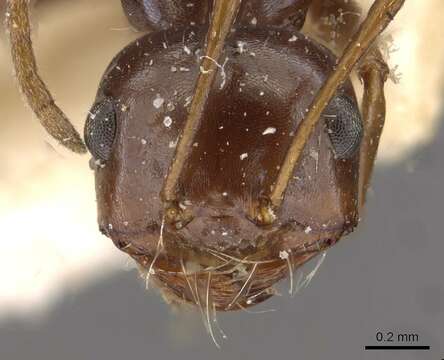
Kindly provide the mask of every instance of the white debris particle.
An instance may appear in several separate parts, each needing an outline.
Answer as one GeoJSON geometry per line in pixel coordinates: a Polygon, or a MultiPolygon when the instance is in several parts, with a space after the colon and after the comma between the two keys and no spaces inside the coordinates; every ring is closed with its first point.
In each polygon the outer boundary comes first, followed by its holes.
{"type": "Polygon", "coordinates": [[[108,227],[111,231],[113,229],[113,225],[110,223],[109,222],[108,227]]]}
{"type": "Polygon", "coordinates": [[[295,35],[294,35],[290,38],[289,38],[288,42],[294,42],[298,40],[298,37],[295,35]]]}
{"type": "Polygon", "coordinates": [[[127,221],[125,221],[123,222],[124,226],[128,226],[129,224],[129,222],[127,221]]]}
{"type": "Polygon", "coordinates": [[[180,138],[175,139],[177,140],[171,141],[169,143],[169,148],[175,148],[177,146],[178,140],[180,138]]]}
{"type": "Polygon", "coordinates": [[[224,197],[228,196],[228,193],[227,192],[223,192],[222,194],[224,197]]]}
{"type": "Polygon", "coordinates": [[[184,52],[189,55],[191,54],[191,50],[185,45],[183,48],[184,52]]]}
{"type": "Polygon", "coordinates": [[[289,254],[285,249],[284,251],[280,251],[279,253],[279,257],[284,260],[288,259],[289,258],[289,254]]]}
{"type": "Polygon", "coordinates": [[[305,233],[308,234],[312,231],[312,228],[309,226],[308,225],[305,229],[305,233]]]}
{"type": "Polygon", "coordinates": [[[164,104],[165,100],[165,99],[160,96],[160,94],[157,94],[155,99],[153,101],[153,106],[157,109],[158,109],[164,104]]]}
{"type": "Polygon", "coordinates": [[[175,66],[171,66],[170,70],[171,68],[171,72],[177,72],[177,67],[175,66]]]}
{"type": "Polygon", "coordinates": [[[316,165],[316,172],[318,171],[319,155],[318,151],[317,151],[313,149],[311,149],[310,152],[310,158],[311,156],[314,160],[316,165]]]}
{"type": "Polygon", "coordinates": [[[191,103],[193,98],[192,96],[188,96],[185,100],[184,107],[188,107],[191,103]]]}
{"type": "Polygon", "coordinates": [[[277,129],[274,127],[268,127],[267,130],[266,128],[262,134],[263,135],[275,134],[277,129]]]}
{"type": "Polygon", "coordinates": [[[240,155],[240,160],[243,160],[247,158],[248,157],[248,153],[244,153],[240,155]]]}
{"type": "Polygon", "coordinates": [[[171,117],[169,116],[165,116],[164,120],[163,121],[164,126],[168,128],[172,125],[172,121],[173,122],[171,117]]]}
{"type": "Polygon", "coordinates": [[[257,18],[255,17],[253,17],[251,21],[252,26],[253,25],[257,25],[257,18]]]}
{"type": "Polygon", "coordinates": [[[173,111],[175,110],[175,106],[172,102],[168,102],[167,105],[167,110],[169,111],[173,111]]]}
{"type": "Polygon", "coordinates": [[[206,74],[208,74],[212,72],[212,70],[207,70],[202,66],[200,66],[200,72],[205,75],[206,74]]]}
{"type": "Polygon", "coordinates": [[[262,91],[258,94],[261,96],[264,96],[265,95],[264,91],[262,91]]]}
{"type": "Polygon", "coordinates": [[[142,138],[141,141],[142,145],[146,145],[147,143],[147,141],[146,140],[142,138]]]}
{"type": "Polygon", "coordinates": [[[180,71],[183,72],[188,72],[191,70],[188,68],[184,67],[180,67],[180,71]]]}
{"type": "Polygon", "coordinates": [[[246,44],[247,46],[246,42],[242,41],[237,41],[237,52],[240,54],[244,53],[246,50],[246,44]]]}
{"type": "MultiPolygon", "coordinates": [[[[222,81],[219,88],[222,89],[224,88],[226,81],[226,77],[225,66],[229,60],[228,56],[227,59],[226,57],[222,65],[219,63],[214,59],[208,56],[201,56],[200,59],[201,60],[205,58],[211,61],[221,70],[220,74],[222,78],[222,81]]],[[[212,70],[208,71],[202,68],[202,66],[201,65],[200,70],[203,74],[206,74],[212,70]]]]}
{"type": "Polygon", "coordinates": [[[320,160],[319,159],[319,155],[318,151],[317,151],[313,149],[311,149],[310,152],[310,156],[316,161],[320,160]]]}
{"type": "Polygon", "coordinates": [[[227,236],[228,234],[228,232],[224,231],[223,233],[222,231],[222,236],[227,236]]]}

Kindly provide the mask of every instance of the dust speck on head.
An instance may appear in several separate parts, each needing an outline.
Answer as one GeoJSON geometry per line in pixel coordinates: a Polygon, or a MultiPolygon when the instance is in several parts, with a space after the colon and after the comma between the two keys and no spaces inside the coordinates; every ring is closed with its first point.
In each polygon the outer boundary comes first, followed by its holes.
{"type": "Polygon", "coordinates": [[[159,109],[164,104],[165,100],[160,94],[157,94],[155,99],[153,101],[153,106],[157,109],[159,109]]]}
{"type": "Polygon", "coordinates": [[[262,134],[263,135],[275,134],[277,129],[274,127],[269,127],[265,129],[262,134]]]}
{"type": "Polygon", "coordinates": [[[168,128],[171,126],[173,121],[171,117],[169,116],[165,116],[163,122],[164,126],[168,128]]]}
{"type": "Polygon", "coordinates": [[[284,260],[289,258],[289,253],[285,250],[279,252],[279,257],[284,260]]]}

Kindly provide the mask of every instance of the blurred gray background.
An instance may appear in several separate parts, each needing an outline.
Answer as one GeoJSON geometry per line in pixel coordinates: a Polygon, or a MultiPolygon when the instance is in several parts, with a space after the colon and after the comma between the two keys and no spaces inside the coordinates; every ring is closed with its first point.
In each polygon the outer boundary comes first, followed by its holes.
{"type": "Polygon", "coordinates": [[[366,215],[359,229],[330,250],[317,275],[308,287],[292,298],[285,294],[263,304],[262,309],[277,308],[276,312],[261,314],[249,314],[241,312],[219,315],[219,321],[228,336],[221,350],[216,349],[202,325],[194,320],[175,315],[154,291],[147,293],[135,272],[119,272],[95,285],[78,292],[67,293],[42,321],[28,321],[10,317],[0,322],[0,359],[104,359],[113,360],[145,358],[150,359],[271,359],[275,358],[308,359],[442,359],[444,355],[444,267],[442,259],[444,252],[443,226],[444,174],[442,155],[444,151],[444,128],[441,128],[433,144],[422,148],[407,161],[390,168],[378,168],[373,180],[374,194],[369,198],[366,215]],[[378,330],[419,334],[421,344],[432,346],[429,352],[403,352],[363,351],[364,345],[376,344],[375,335],[378,330]]]}
{"type": "MultiPolygon", "coordinates": [[[[222,350],[217,350],[197,316],[174,313],[154,290],[146,291],[135,270],[125,270],[125,260],[107,239],[99,236],[96,229],[92,175],[87,168],[87,159],[64,154],[43,142],[41,129],[21,102],[11,73],[6,44],[3,40],[0,55],[0,72],[2,124],[0,161],[4,166],[0,176],[0,221],[15,213],[23,221],[8,231],[9,222],[1,223],[3,249],[0,258],[2,277],[0,281],[0,349],[0,360],[53,359],[225,359],[444,359],[444,240],[443,236],[444,172],[444,122],[432,122],[429,115],[412,119],[400,117],[390,119],[383,149],[395,150],[396,139],[402,138],[403,150],[378,164],[362,222],[355,233],[345,238],[331,250],[310,285],[292,298],[287,294],[288,282],[281,284],[282,296],[274,298],[252,311],[274,309],[278,311],[260,314],[237,312],[218,315],[218,319],[228,338],[222,341],[222,350]],[[419,344],[432,346],[430,351],[400,352],[364,351],[364,345],[375,345],[377,331],[419,334],[419,344]],[[32,267],[31,259],[41,266],[49,265],[59,275],[68,268],[81,277],[61,277],[57,286],[33,286],[39,281],[45,284],[55,277],[32,267]],[[21,312],[21,303],[34,298],[37,292],[53,299],[41,311],[38,306],[21,312]],[[57,197],[56,210],[60,217],[54,221],[50,206],[41,206],[35,199],[57,197]],[[428,125],[428,135],[418,135],[416,141],[406,142],[405,128],[411,128],[412,139],[423,123],[428,125]],[[30,227],[28,210],[35,205],[42,218],[30,227]],[[48,255],[56,247],[64,257],[55,266],[48,255]],[[32,237],[40,223],[48,232],[32,237]],[[85,228],[75,239],[69,239],[70,232],[85,228]],[[48,244],[41,252],[29,251],[31,245],[42,249],[41,244],[48,244]],[[15,276],[21,272],[34,274],[28,279],[15,276]],[[68,255],[80,248],[75,263],[68,255]],[[63,220],[70,228],[55,226],[63,220]],[[5,289],[13,289],[8,297],[5,289]],[[88,244],[100,244],[89,249],[88,244]],[[61,182],[66,187],[56,188],[61,182]],[[71,248],[62,248],[68,242],[71,248]]],[[[62,106],[80,129],[102,72],[114,54],[137,35],[130,31],[116,0],[90,2],[66,2],[68,17],[54,19],[53,13],[63,11],[48,1],[36,9],[40,23],[35,25],[41,71],[62,106]],[[112,34],[113,42],[104,41],[112,34]]],[[[398,89],[411,95],[419,105],[429,109],[424,93],[414,88],[406,92],[401,82],[398,89]],[[424,96],[424,102],[418,101],[418,96],[424,96]]],[[[390,108],[409,106],[410,102],[405,98],[390,108]]],[[[409,83],[409,67],[403,70],[409,83]]],[[[388,150],[383,150],[381,156],[383,161],[388,150]]],[[[442,73],[436,69],[436,78],[442,73]]]]}

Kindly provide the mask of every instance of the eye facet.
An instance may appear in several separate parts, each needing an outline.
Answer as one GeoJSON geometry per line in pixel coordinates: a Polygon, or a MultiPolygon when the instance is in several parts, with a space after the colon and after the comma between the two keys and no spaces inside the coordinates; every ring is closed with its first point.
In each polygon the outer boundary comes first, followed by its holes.
{"type": "Polygon", "coordinates": [[[363,135],[363,125],[359,111],[354,101],[344,94],[333,99],[329,108],[333,110],[333,115],[324,114],[327,129],[333,148],[336,158],[341,159],[347,159],[354,155],[359,148],[363,135]]]}
{"type": "Polygon", "coordinates": [[[112,149],[116,133],[116,117],[114,105],[111,99],[107,98],[106,99],[94,105],[89,114],[85,124],[84,133],[85,142],[88,149],[95,159],[98,160],[105,161],[109,159],[112,153],[112,149]]]}

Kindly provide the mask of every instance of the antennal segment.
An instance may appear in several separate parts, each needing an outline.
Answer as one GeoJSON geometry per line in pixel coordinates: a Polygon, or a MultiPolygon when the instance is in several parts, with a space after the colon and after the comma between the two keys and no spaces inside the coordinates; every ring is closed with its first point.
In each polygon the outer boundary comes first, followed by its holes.
{"type": "Polygon", "coordinates": [[[6,24],[9,32],[12,58],[19,85],[29,104],[46,131],[62,145],[74,152],[79,153],[86,153],[87,150],[82,139],[71,123],[59,107],[55,104],[54,100],[45,84],[39,76],[31,41],[29,17],[29,1],[25,0],[7,0],[6,24]]]}

